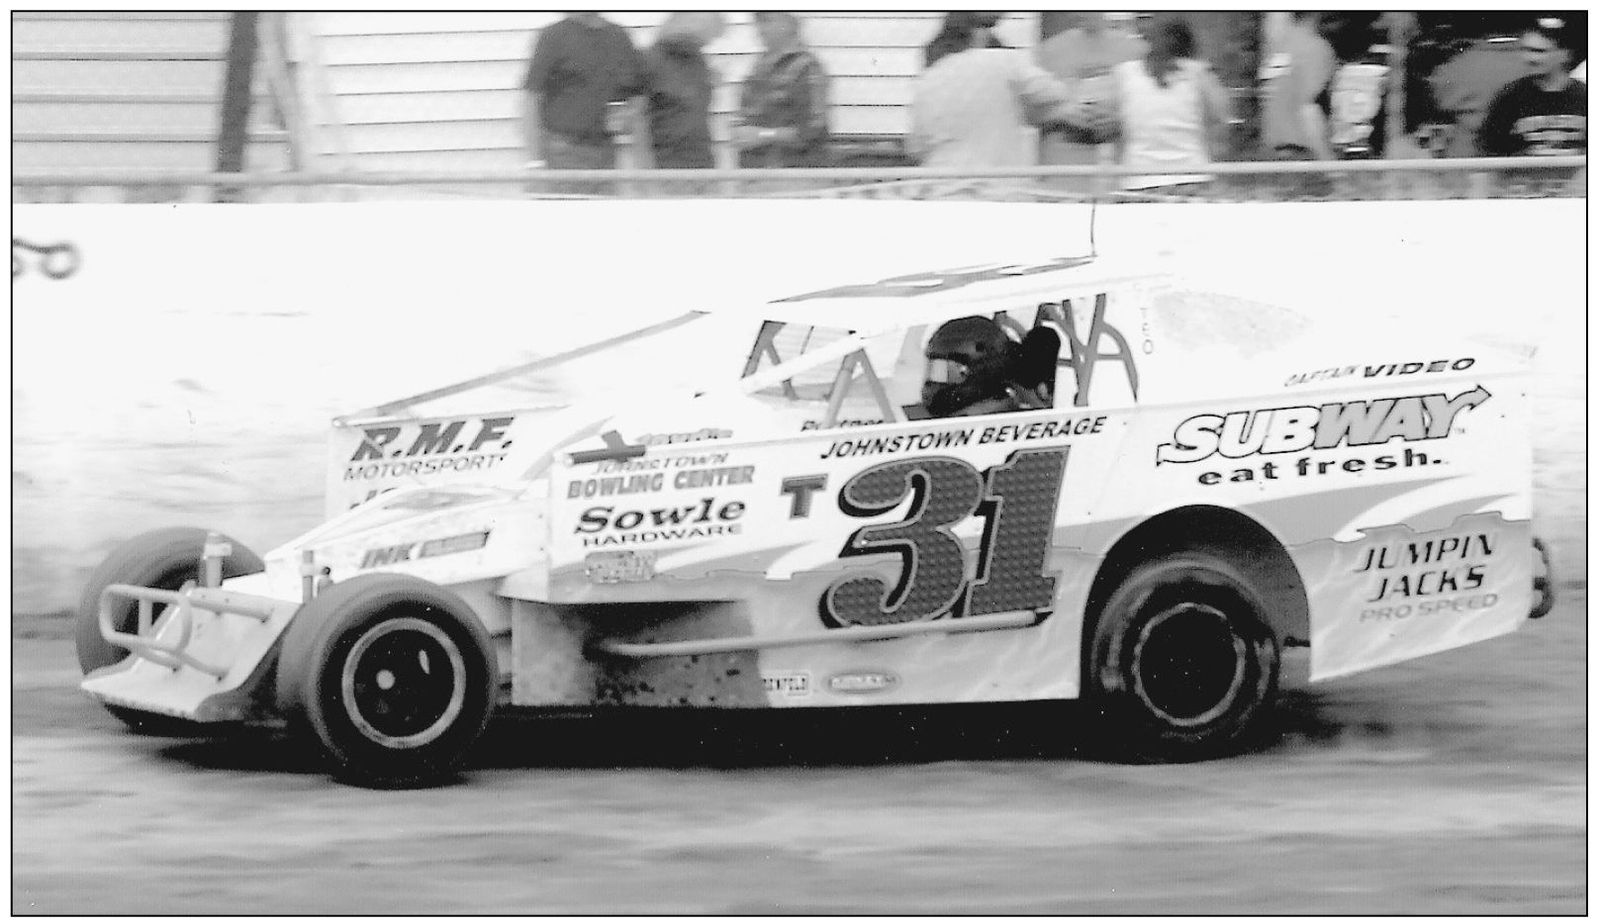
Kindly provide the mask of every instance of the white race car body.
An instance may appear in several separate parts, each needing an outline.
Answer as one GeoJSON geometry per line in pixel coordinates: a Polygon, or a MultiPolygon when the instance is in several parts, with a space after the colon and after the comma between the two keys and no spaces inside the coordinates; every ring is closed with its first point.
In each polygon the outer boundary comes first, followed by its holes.
{"type": "Polygon", "coordinates": [[[199,591],[252,601],[266,616],[174,605],[150,635],[223,673],[138,656],[90,675],[83,687],[110,704],[211,722],[271,712],[262,684],[310,585],[379,572],[407,573],[447,587],[467,602],[494,641],[505,703],[531,707],[611,705],[769,707],[1069,699],[1083,694],[1084,624],[1111,586],[1111,563],[1175,532],[1230,542],[1246,565],[1271,556],[1270,622],[1284,644],[1309,644],[1313,679],[1336,677],[1495,637],[1516,629],[1533,607],[1527,355],[1499,346],[1387,334],[1379,342],[1275,307],[1189,291],[1094,260],[1062,259],[1023,265],[974,267],[808,293],[744,311],[690,315],[607,345],[343,418],[331,438],[327,523],[265,555],[266,570],[199,591]],[[1053,407],[934,420],[917,412],[925,340],[941,322],[968,315],[997,317],[1017,332],[1050,325],[1062,339],[1053,407]],[[550,397],[564,387],[588,400],[550,397]]]}

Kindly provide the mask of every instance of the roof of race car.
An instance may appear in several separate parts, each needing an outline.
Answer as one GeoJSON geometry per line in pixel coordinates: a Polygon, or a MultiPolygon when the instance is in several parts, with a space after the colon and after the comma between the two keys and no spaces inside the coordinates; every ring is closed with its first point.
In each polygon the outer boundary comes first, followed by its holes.
{"type": "Polygon", "coordinates": [[[985,314],[1017,308],[1030,309],[1042,302],[1093,296],[1153,279],[1157,274],[1109,264],[1091,257],[1055,257],[1033,262],[1004,264],[992,263],[892,277],[872,282],[838,286],[776,299],[763,306],[765,318],[868,333],[903,328],[962,314],[985,314]]]}
{"type": "MultiPolygon", "coordinates": [[[[1040,303],[1092,297],[1155,281],[1161,274],[1092,257],[1046,257],[1029,262],[989,263],[896,276],[865,283],[835,286],[776,299],[755,309],[763,319],[848,331],[852,336],[806,354],[806,362],[830,360],[858,348],[860,339],[971,314],[992,314],[1002,311],[1032,311],[1040,303]]],[[[339,417],[342,422],[381,418],[399,412],[415,413],[418,405],[511,379],[664,332],[705,316],[748,315],[749,303],[708,306],[603,340],[339,417]]]]}

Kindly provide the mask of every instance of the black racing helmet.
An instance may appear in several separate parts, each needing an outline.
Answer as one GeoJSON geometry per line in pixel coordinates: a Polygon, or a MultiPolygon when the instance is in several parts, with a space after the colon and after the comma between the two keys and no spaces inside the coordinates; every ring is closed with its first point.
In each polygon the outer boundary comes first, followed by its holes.
{"type": "Polygon", "coordinates": [[[926,346],[927,365],[922,391],[922,403],[933,417],[948,416],[981,401],[1002,397],[1006,392],[1007,373],[1016,351],[1016,345],[995,321],[978,315],[948,321],[935,331],[926,346]]]}

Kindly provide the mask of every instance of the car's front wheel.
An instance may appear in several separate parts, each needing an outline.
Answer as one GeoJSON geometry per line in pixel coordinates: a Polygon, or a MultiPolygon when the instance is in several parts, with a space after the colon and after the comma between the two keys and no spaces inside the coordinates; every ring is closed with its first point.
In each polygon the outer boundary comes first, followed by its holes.
{"type": "Polygon", "coordinates": [[[467,604],[449,590],[415,577],[376,573],[328,587],[298,612],[285,635],[277,673],[277,700],[292,726],[319,743],[340,777],[366,786],[408,786],[430,782],[452,771],[487,724],[497,691],[497,670],[486,630],[467,604]]]}
{"type": "Polygon", "coordinates": [[[1119,755],[1142,760],[1186,761],[1224,755],[1246,747],[1276,695],[1280,665],[1279,642],[1271,628],[1261,598],[1246,579],[1219,556],[1203,551],[1186,551],[1144,563],[1131,571],[1108,599],[1095,621],[1087,649],[1089,660],[1082,694],[1099,713],[1104,738],[1119,755]]]}

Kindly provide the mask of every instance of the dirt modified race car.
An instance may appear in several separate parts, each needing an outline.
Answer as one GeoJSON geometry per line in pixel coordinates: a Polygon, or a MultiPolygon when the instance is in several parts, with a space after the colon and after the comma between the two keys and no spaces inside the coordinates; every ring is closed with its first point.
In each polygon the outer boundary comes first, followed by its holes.
{"type": "Polygon", "coordinates": [[[219,533],[169,529],[130,541],[92,576],[78,618],[82,687],[128,722],[280,723],[318,744],[340,776],[391,785],[428,779],[455,765],[497,709],[628,707],[788,708],[1087,699],[1133,758],[1191,760],[1247,747],[1278,689],[1282,646],[1308,646],[1311,680],[1339,677],[1503,635],[1550,605],[1531,525],[1528,354],[1488,343],[1424,339],[1394,353],[1285,309],[1198,291],[1096,259],[1063,258],[931,272],[803,292],[756,307],[691,313],[600,343],[336,419],[330,445],[327,522],[261,557],[219,533]]]}

